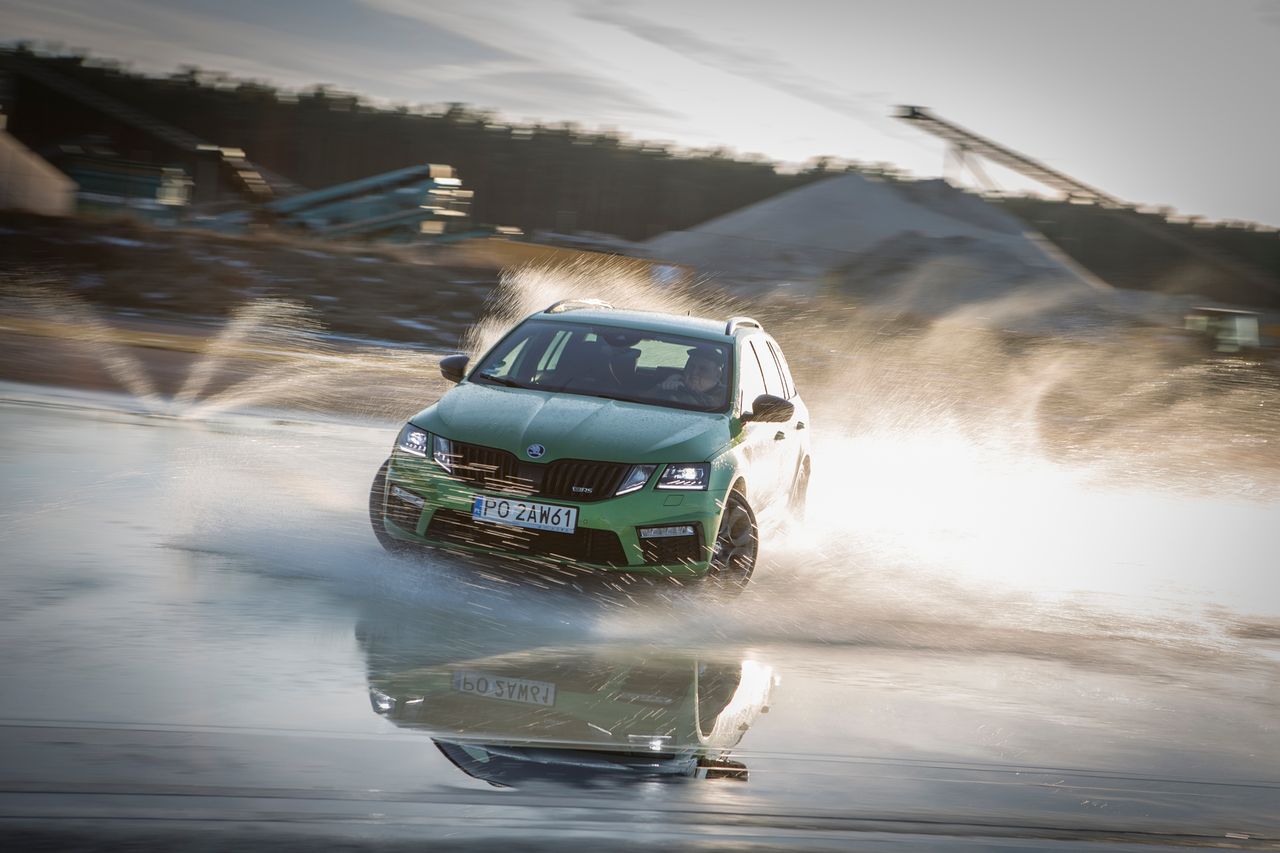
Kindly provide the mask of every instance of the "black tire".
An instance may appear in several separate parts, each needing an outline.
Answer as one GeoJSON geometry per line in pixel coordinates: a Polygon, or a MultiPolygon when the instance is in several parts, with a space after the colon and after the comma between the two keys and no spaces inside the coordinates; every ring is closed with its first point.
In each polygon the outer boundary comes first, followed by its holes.
{"type": "Polygon", "coordinates": [[[375,536],[380,545],[389,553],[398,554],[407,550],[409,546],[405,543],[392,537],[386,530],[383,521],[385,506],[386,476],[389,460],[383,463],[374,478],[370,488],[369,503],[369,518],[375,536]]]}
{"type": "Polygon", "coordinates": [[[733,592],[741,591],[748,583],[754,570],[758,555],[759,533],[754,513],[743,495],[734,490],[727,497],[719,528],[714,542],[710,568],[707,577],[708,581],[715,586],[733,592]]]}
{"type": "Polygon", "coordinates": [[[802,524],[805,519],[807,504],[807,496],[810,478],[810,463],[807,458],[802,461],[793,484],[789,499],[789,509],[793,523],[802,524]]]}

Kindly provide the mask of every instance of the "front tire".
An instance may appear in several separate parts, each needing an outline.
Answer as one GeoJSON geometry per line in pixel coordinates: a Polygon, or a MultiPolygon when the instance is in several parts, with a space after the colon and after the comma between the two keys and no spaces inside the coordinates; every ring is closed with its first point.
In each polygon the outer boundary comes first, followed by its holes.
{"type": "Polygon", "coordinates": [[[383,463],[376,474],[370,487],[369,502],[369,518],[375,537],[379,543],[387,552],[395,554],[402,553],[409,548],[406,544],[394,538],[387,532],[383,521],[385,508],[386,477],[389,464],[389,460],[383,463]]]}
{"type": "Polygon", "coordinates": [[[755,515],[745,498],[740,492],[732,491],[727,498],[714,544],[710,567],[707,577],[708,581],[716,586],[732,592],[741,591],[748,583],[753,573],[758,556],[759,536],[755,515]]]}
{"type": "Polygon", "coordinates": [[[806,458],[802,462],[792,486],[788,504],[793,523],[798,525],[803,523],[805,519],[807,506],[807,497],[810,479],[810,461],[806,458]]]}

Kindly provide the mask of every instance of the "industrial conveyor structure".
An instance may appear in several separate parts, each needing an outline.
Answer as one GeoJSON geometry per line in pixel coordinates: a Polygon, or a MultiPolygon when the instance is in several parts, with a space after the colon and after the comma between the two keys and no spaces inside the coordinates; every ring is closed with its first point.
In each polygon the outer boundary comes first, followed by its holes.
{"type": "Polygon", "coordinates": [[[976,171],[979,167],[967,158],[969,154],[975,154],[1013,170],[1061,192],[1070,199],[1091,202],[1110,207],[1125,207],[1125,203],[1082,182],[1022,154],[937,116],[922,106],[899,106],[895,117],[915,124],[921,129],[950,143],[958,161],[976,171]]]}
{"type": "Polygon", "coordinates": [[[236,209],[197,223],[217,230],[240,231],[254,222],[297,230],[317,236],[352,237],[406,242],[421,239],[440,239],[454,234],[465,227],[473,191],[463,189],[451,166],[438,164],[427,164],[403,168],[312,191],[275,199],[255,209],[236,209]]]}
{"type": "Polygon", "coordinates": [[[1108,194],[1020,153],[937,116],[923,106],[898,106],[895,118],[914,124],[921,129],[950,143],[950,152],[961,164],[969,167],[990,190],[995,188],[970,155],[977,155],[1015,171],[1063,194],[1069,202],[1090,203],[1110,210],[1116,226],[1137,229],[1150,236],[1172,244],[1210,265],[1270,294],[1280,293],[1280,289],[1272,278],[1249,265],[1221,251],[1172,236],[1163,228],[1138,216],[1122,216],[1123,211],[1134,210],[1136,206],[1108,194]]]}

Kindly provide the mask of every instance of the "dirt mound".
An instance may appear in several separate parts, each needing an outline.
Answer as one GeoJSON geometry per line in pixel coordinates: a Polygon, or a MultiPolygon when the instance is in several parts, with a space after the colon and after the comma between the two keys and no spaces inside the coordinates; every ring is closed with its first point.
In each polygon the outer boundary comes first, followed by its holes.
{"type": "Polygon", "coordinates": [[[644,245],[652,256],[695,266],[729,289],[748,294],[780,293],[779,284],[801,297],[827,290],[863,307],[897,315],[934,319],[961,313],[976,321],[984,317],[1007,328],[1027,326],[1025,313],[1034,319],[1034,332],[1054,328],[1059,307],[1076,320],[1082,313],[1097,317],[1119,315],[1096,306],[1109,300],[1109,287],[1072,263],[1019,221],[977,197],[952,188],[943,181],[892,182],[851,174],[796,189],[686,231],[661,235],[644,245]]]}
{"type": "MultiPolygon", "coordinates": [[[[690,229],[661,235],[643,245],[652,256],[691,265],[729,280],[760,279],[799,280],[820,278],[833,267],[848,264],[885,241],[906,233],[931,238],[964,238],[996,245],[1003,254],[1013,253],[1031,265],[1059,269],[1062,265],[1025,237],[1016,219],[939,181],[901,184],[850,174],[795,189],[690,229]]],[[[1076,277],[1074,273],[1062,268],[1063,276],[1076,277]]]]}

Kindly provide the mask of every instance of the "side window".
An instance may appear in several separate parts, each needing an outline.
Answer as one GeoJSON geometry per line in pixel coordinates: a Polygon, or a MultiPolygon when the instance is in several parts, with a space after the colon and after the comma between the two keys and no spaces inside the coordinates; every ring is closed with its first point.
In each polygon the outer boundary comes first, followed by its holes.
{"type": "Polygon", "coordinates": [[[791,399],[796,395],[796,391],[793,379],[786,361],[780,349],[773,340],[768,341],[768,347],[775,360],[783,381],[786,390],[785,399],[791,399]]]}
{"type": "Polygon", "coordinates": [[[740,407],[742,411],[749,411],[755,399],[762,394],[767,393],[764,377],[754,349],[747,341],[740,349],[740,407]]]}
{"type": "Polygon", "coordinates": [[[765,349],[763,340],[748,342],[755,355],[763,375],[765,393],[777,396],[785,396],[785,389],[782,384],[780,375],[773,359],[765,349]]]}

